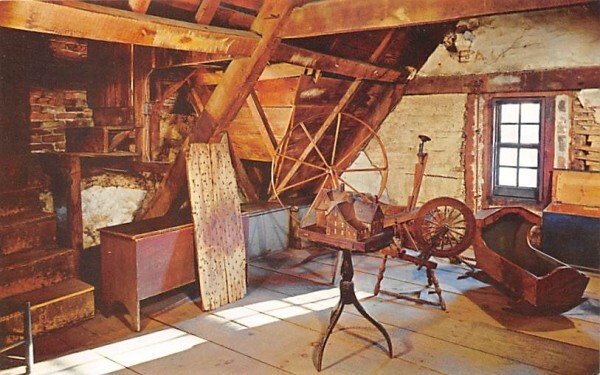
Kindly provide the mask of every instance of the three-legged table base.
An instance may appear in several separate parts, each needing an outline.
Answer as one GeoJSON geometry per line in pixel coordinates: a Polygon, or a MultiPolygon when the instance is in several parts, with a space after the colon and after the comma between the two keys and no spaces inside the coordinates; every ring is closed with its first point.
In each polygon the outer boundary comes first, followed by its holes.
{"type": "Polygon", "coordinates": [[[355,293],[353,279],[354,274],[352,261],[350,250],[343,250],[343,257],[341,269],[342,280],[340,282],[340,299],[336,307],[331,313],[329,325],[318,349],[316,360],[316,367],[318,371],[321,371],[323,355],[326,344],[331,334],[341,315],[345,305],[354,305],[361,315],[363,316],[381,332],[385,338],[388,346],[388,350],[390,358],[393,356],[392,345],[389,335],[383,326],[366,312],[358,300],[355,293]]]}

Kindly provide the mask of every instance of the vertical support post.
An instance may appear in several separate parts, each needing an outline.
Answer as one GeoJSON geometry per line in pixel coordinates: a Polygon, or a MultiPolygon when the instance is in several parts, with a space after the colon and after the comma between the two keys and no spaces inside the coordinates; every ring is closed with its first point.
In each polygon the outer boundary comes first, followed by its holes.
{"type": "Polygon", "coordinates": [[[31,318],[31,303],[26,301],[26,307],[24,313],[24,329],[26,352],[25,356],[26,366],[26,374],[31,374],[33,371],[34,356],[33,345],[33,340],[31,318]]]}
{"type": "Polygon", "coordinates": [[[76,274],[79,274],[79,266],[81,259],[81,252],[83,249],[83,228],[81,190],[81,165],[79,157],[69,155],[65,161],[66,198],[67,206],[67,221],[68,235],[67,239],[69,247],[77,250],[76,265],[76,274]]]}
{"type": "Polygon", "coordinates": [[[288,248],[296,248],[301,247],[301,240],[298,239],[297,234],[299,219],[299,206],[291,206],[289,210],[290,219],[289,221],[288,248]]]}

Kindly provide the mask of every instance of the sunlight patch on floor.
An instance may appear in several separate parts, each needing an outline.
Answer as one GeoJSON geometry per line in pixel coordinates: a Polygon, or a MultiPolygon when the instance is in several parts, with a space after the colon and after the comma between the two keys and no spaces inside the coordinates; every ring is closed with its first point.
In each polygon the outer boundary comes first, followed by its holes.
{"type": "MultiPolygon", "coordinates": [[[[215,316],[226,320],[230,323],[229,327],[237,331],[249,328],[253,328],[277,322],[282,320],[332,308],[336,306],[339,301],[339,288],[334,288],[317,291],[280,299],[275,299],[221,310],[211,313],[215,316]]],[[[356,295],[359,300],[365,298],[372,296],[372,294],[362,291],[356,291],[356,295]]]]}
{"type": "MultiPolygon", "coordinates": [[[[185,351],[205,342],[206,340],[173,328],[163,330],[92,349],[71,354],[54,359],[34,364],[33,374],[40,375],[50,374],[95,375],[109,374],[135,365],[159,359],[177,353],[185,351]]],[[[0,371],[0,375],[15,375],[24,373],[24,367],[19,367],[0,371]]]]}

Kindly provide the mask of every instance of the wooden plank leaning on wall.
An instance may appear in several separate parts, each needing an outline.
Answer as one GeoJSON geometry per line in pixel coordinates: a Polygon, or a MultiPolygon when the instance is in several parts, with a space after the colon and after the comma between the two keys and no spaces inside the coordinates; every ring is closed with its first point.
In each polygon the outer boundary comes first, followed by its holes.
{"type": "Polygon", "coordinates": [[[242,298],[246,292],[246,253],[243,227],[235,173],[229,157],[228,143],[226,139],[221,143],[192,143],[186,155],[187,176],[193,220],[198,271],[198,280],[203,310],[211,310],[242,298]]]}

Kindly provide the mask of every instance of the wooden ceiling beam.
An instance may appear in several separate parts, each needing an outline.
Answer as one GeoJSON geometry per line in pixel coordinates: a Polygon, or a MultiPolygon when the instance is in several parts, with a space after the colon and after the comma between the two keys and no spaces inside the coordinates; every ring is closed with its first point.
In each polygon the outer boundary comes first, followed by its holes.
{"type": "Polygon", "coordinates": [[[232,30],[203,25],[199,25],[91,4],[79,2],[66,2],[61,4],[36,1],[0,1],[0,27],[104,41],[173,49],[240,56],[250,56],[261,38],[253,32],[232,30]]]}
{"type": "MultiPolygon", "coordinates": [[[[171,7],[183,10],[190,12],[195,12],[198,8],[199,0],[155,0],[156,2],[171,6],[171,7]]],[[[259,10],[263,0],[224,0],[220,2],[227,5],[236,6],[234,7],[243,8],[256,12],[259,10]]]]}
{"type": "MultiPolygon", "coordinates": [[[[410,74],[409,70],[405,69],[402,71],[382,67],[366,62],[352,60],[334,56],[284,44],[280,44],[270,57],[270,62],[281,63],[285,63],[301,67],[330,72],[357,79],[370,80],[388,82],[397,82],[404,81],[410,74]]],[[[210,54],[198,53],[191,53],[182,61],[178,61],[177,66],[204,64],[215,60],[210,54]]],[[[220,61],[233,59],[233,56],[221,56],[220,61]]],[[[158,66],[159,69],[168,68],[168,66],[158,66]]]]}
{"type": "MultiPolygon", "coordinates": [[[[31,31],[105,41],[217,54],[224,54],[234,56],[249,56],[257,45],[261,37],[251,32],[231,30],[156,17],[92,4],[77,2],[68,2],[61,4],[35,1],[0,2],[0,27],[5,27],[31,31]]],[[[314,69],[326,71],[361,79],[397,82],[406,77],[406,73],[387,68],[379,67],[368,63],[346,59],[287,45],[280,45],[272,55],[271,60],[275,62],[284,62],[314,69]]],[[[131,0],[138,11],[142,10],[142,0],[131,0]]]]}
{"type": "Polygon", "coordinates": [[[204,24],[206,25],[210,24],[214,17],[219,7],[221,0],[201,0],[200,5],[195,15],[195,19],[196,23],[200,24],[204,24]]]}
{"type": "Polygon", "coordinates": [[[277,62],[284,62],[305,67],[334,73],[360,79],[373,80],[388,82],[397,82],[407,78],[409,74],[408,70],[403,71],[399,71],[374,65],[370,63],[342,58],[289,45],[282,43],[274,53],[270,61],[277,62]]]}
{"type": "Polygon", "coordinates": [[[283,38],[297,38],[389,28],[396,28],[452,21],[466,18],[508,13],[538,10],[560,7],[595,3],[598,0],[506,0],[484,1],[462,0],[357,0],[325,0],[309,3],[294,10],[280,35],[283,38]]]}
{"type": "Polygon", "coordinates": [[[255,125],[261,136],[263,142],[271,157],[274,157],[277,147],[277,141],[273,133],[273,132],[263,108],[254,89],[253,88],[247,98],[247,104],[249,108],[255,125]]]}
{"type": "Polygon", "coordinates": [[[186,167],[185,156],[191,142],[218,142],[230,123],[236,116],[268,62],[271,55],[281,41],[277,36],[279,30],[283,25],[294,7],[294,2],[272,0],[266,0],[261,9],[252,27],[260,28],[263,32],[259,42],[250,57],[234,59],[226,69],[222,81],[213,92],[196,124],[192,128],[190,134],[183,143],[181,150],[152,197],[150,198],[147,211],[142,214],[142,218],[148,218],[161,216],[167,213],[184,185],[186,181],[186,167]]]}
{"type": "Polygon", "coordinates": [[[406,85],[405,95],[422,95],[456,93],[488,93],[513,92],[560,91],[569,91],[600,87],[600,67],[579,67],[575,68],[564,68],[497,73],[450,76],[433,76],[417,77],[406,85]]]}
{"type": "Polygon", "coordinates": [[[150,5],[151,1],[152,0],[128,0],[128,5],[131,10],[137,13],[146,13],[150,5]]]}
{"type": "Polygon", "coordinates": [[[256,202],[260,200],[258,192],[252,180],[249,176],[241,160],[238,156],[233,146],[231,139],[228,136],[228,141],[229,151],[233,167],[236,173],[237,181],[239,185],[244,196],[248,202],[256,202]]]}

